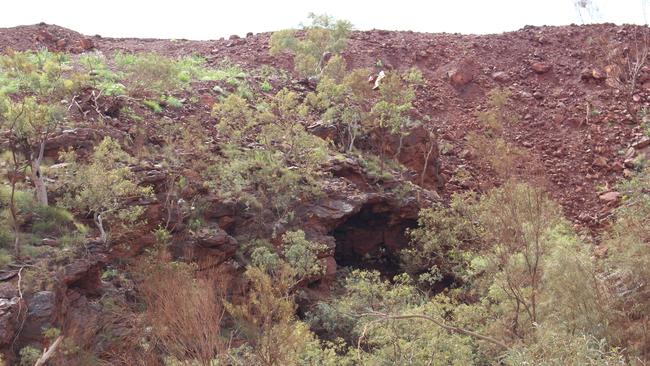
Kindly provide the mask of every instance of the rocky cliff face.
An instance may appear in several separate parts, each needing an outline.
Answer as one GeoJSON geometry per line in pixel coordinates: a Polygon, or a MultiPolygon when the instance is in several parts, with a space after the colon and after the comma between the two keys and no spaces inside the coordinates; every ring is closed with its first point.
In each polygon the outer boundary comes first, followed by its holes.
{"type": "MultiPolygon", "coordinates": [[[[419,208],[447,200],[454,192],[486,189],[498,183],[499,178],[479,160],[467,141],[468,133],[484,129],[476,115],[488,109],[489,91],[499,87],[508,90],[513,99],[507,113],[518,121],[503,133],[508,142],[527,151],[539,162],[550,191],[576,225],[596,231],[602,226],[618,197],[605,191],[633,167],[633,160],[649,153],[650,141],[645,135],[644,112],[650,105],[650,68],[643,66],[636,77],[640,87],[629,95],[621,84],[625,76],[615,70],[621,58],[633,45],[638,27],[607,25],[527,28],[511,33],[481,36],[378,31],[354,32],[344,56],[350,67],[372,67],[380,63],[383,70],[404,70],[415,66],[424,73],[424,84],[416,88],[415,108],[420,116],[428,116],[438,139],[433,154],[427,154],[432,143],[427,128],[416,129],[402,139],[398,154],[399,140],[391,141],[390,151],[410,172],[396,180],[384,181],[367,173],[354,158],[334,159],[322,169],[331,173],[320,198],[294,206],[295,217],[283,227],[263,227],[242,205],[208,194],[200,173],[188,167],[179,169],[160,166],[156,161],[141,160],[133,168],[142,183],[154,187],[155,197],[145,204],[147,225],[139,231],[125,233],[120,247],[109,251],[95,243],[87,243],[88,255],[61,266],[55,279],[54,291],[22,295],[16,290],[20,269],[10,269],[0,273],[0,348],[15,350],[26,344],[45,344],[41,331],[52,325],[67,329],[82,346],[104,327],[118,333],[128,333],[127,326],[117,326],[96,304],[107,293],[126,300],[130,291],[117,282],[102,281],[101,275],[106,266],[134,259],[155,242],[152,232],[159,224],[170,228],[174,255],[199,262],[199,266],[231,265],[239,244],[235,238],[251,231],[280,232],[293,224],[303,228],[308,239],[327,245],[319,257],[327,271],[323,277],[310,280],[312,286],[326,291],[339,266],[374,268],[391,275],[396,269],[398,251],[409,244],[404,230],[415,226],[419,208]],[[180,207],[183,202],[200,202],[205,208],[200,216],[205,225],[198,230],[190,229],[180,207]],[[172,173],[184,176],[188,183],[171,197],[167,179],[172,173]],[[408,182],[410,189],[404,192],[399,186],[408,182]]],[[[268,47],[269,33],[212,41],[117,39],[84,36],[56,26],[38,25],[0,30],[0,50],[48,49],[76,54],[87,51],[110,53],[115,51],[156,52],[169,56],[199,54],[214,65],[226,58],[251,68],[267,65],[291,70],[292,62],[287,56],[269,56],[268,47]]],[[[75,149],[82,156],[105,136],[155,145],[161,142],[154,125],[147,125],[146,138],[134,131],[132,119],[120,112],[129,101],[94,94],[89,89],[79,100],[73,114],[81,127],[56,132],[47,140],[46,156],[55,159],[60,150],[75,149]],[[101,114],[104,124],[94,120],[101,114]]],[[[212,85],[198,83],[193,90],[199,101],[197,105],[163,113],[161,118],[180,122],[192,118],[205,128],[205,137],[211,137],[214,122],[209,110],[221,92],[212,85]]],[[[303,94],[315,88],[312,84],[288,80],[273,82],[303,94]]],[[[99,352],[109,352],[102,343],[92,346],[99,352]]],[[[311,131],[318,135],[328,131],[311,131]]]]}

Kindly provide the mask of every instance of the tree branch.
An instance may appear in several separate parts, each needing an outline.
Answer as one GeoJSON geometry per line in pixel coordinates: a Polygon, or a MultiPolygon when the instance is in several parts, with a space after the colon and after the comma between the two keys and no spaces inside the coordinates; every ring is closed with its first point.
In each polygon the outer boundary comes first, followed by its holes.
{"type": "Polygon", "coordinates": [[[34,365],[35,366],[42,366],[46,364],[48,360],[52,357],[54,353],[60,344],[64,336],[60,336],[56,338],[56,339],[49,347],[44,349],[43,353],[39,359],[38,359],[34,365]]]}
{"type": "Polygon", "coordinates": [[[361,316],[372,316],[377,317],[383,320],[388,320],[393,319],[397,320],[406,319],[421,319],[429,321],[450,332],[453,333],[465,335],[491,343],[498,346],[503,349],[509,349],[509,346],[503,342],[491,337],[487,336],[462,328],[448,325],[432,317],[421,314],[387,314],[379,312],[362,313],[361,316]]]}

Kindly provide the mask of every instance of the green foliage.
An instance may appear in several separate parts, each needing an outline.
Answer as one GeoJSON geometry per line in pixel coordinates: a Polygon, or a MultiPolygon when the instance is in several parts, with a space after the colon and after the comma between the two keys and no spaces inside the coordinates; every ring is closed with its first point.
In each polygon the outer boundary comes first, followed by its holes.
{"type": "Polygon", "coordinates": [[[323,274],[325,269],[318,259],[318,254],[326,250],[326,246],[306,240],[305,233],[301,230],[296,231],[291,231],[284,233],[282,240],[283,246],[283,255],[290,267],[292,271],[294,271],[297,278],[302,279],[323,274]]]}
{"type": "Polygon", "coordinates": [[[199,80],[208,81],[226,81],[227,84],[234,85],[242,84],[249,74],[239,65],[226,60],[225,60],[215,69],[211,69],[205,68],[197,72],[196,73],[199,80]]]}
{"type": "Polygon", "coordinates": [[[52,342],[61,335],[61,330],[58,328],[53,327],[49,327],[42,332],[43,336],[52,342]]]}
{"type": "MultiPolygon", "coordinates": [[[[50,248],[40,248],[30,247],[29,244],[41,245],[43,238],[55,238],[60,244],[58,249],[64,249],[58,253],[63,255],[65,248],[76,246],[83,231],[83,225],[77,223],[70,212],[60,207],[44,206],[35,202],[31,191],[25,191],[18,189],[15,193],[16,206],[18,225],[21,231],[18,235],[23,246],[22,251],[26,254],[31,252],[35,257],[50,248]]],[[[13,222],[9,207],[10,203],[11,186],[0,185],[0,248],[8,248],[14,243],[13,222]]],[[[10,257],[6,257],[4,262],[9,261],[10,257]]]]}
{"type": "Polygon", "coordinates": [[[268,81],[264,81],[264,82],[260,84],[260,88],[262,91],[267,93],[271,91],[272,90],[272,86],[271,85],[268,81]]]}
{"type": "Polygon", "coordinates": [[[176,98],[166,95],[187,88],[193,81],[219,81],[223,80],[232,85],[243,87],[246,74],[240,66],[225,61],[218,69],[206,68],[206,59],[196,56],[190,56],[179,58],[170,58],[154,53],[129,53],[117,52],[113,57],[114,68],[109,67],[106,58],[99,54],[84,54],[79,57],[79,65],[85,73],[90,85],[100,90],[103,95],[122,95],[127,93],[139,97],[157,98],[163,96],[161,101],[174,108],[180,108],[182,103],[176,98]]]}
{"type": "Polygon", "coordinates": [[[317,86],[316,92],[308,94],[306,99],[311,107],[321,114],[321,118],[327,125],[334,126],[337,130],[339,147],[344,151],[350,151],[354,146],[355,140],[365,126],[369,123],[372,91],[367,82],[368,70],[358,69],[341,78],[339,69],[344,69],[344,67],[333,67],[343,62],[341,57],[333,56],[317,86]]]}
{"type": "Polygon", "coordinates": [[[410,86],[405,86],[401,78],[398,74],[391,73],[383,80],[379,89],[381,94],[381,98],[372,108],[370,112],[372,124],[369,126],[379,141],[379,152],[382,164],[382,172],[384,165],[385,157],[389,136],[399,134],[404,134],[409,120],[405,114],[412,108],[412,101],[415,96],[414,89],[410,86]]]}
{"type": "Polygon", "coordinates": [[[80,55],[78,62],[82,68],[89,76],[91,85],[99,90],[104,95],[113,96],[126,94],[126,89],[124,85],[119,82],[119,75],[109,68],[103,55],[95,53],[80,55]]]}
{"type": "Polygon", "coordinates": [[[468,144],[474,151],[478,161],[488,164],[492,169],[500,178],[505,179],[517,175],[520,167],[525,171],[524,175],[530,175],[530,172],[535,172],[536,165],[526,150],[513,145],[500,137],[491,137],[474,133],[470,133],[467,138],[468,144]]]}
{"type": "Polygon", "coordinates": [[[511,93],[508,89],[502,88],[495,88],[488,92],[488,108],[486,111],[478,113],[478,117],[486,128],[489,136],[495,137],[501,135],[506,124],[516,122],[516,116],[512,111],[507,108],[511,93]]]}
{"type": "Polygon", "coordinates": [[[141,206],[130,204],[125,201],[148,197],[152,194],[152,188],[138,187],[132,172],[126,164],[131,159],[121,148],[118,142],[107,136],[95,149],[88,164],[81,164],[77,162],[73,153],[65,154],[65,158],[69,165],[66,170],[65,182],[68,190],[60,202],[66,207],[79,212],[93,215],[96,224],[102,233],[102,239],[107,239],[103,227],[102,220],[129,225],[135,224],[145,209],[141,206]]]}
{"type": "Polygon", "coordinates": [[[623,195],[623,203],[616,211],[616,218],[604,241],[604,245],[608,246],[610,254],[606,261],[614,301],[613,307],[616,311],[616,316],[612,318],[609,337],[617,344],[626,349],[630,356],[645,359],[650,358],[650,345],[647,341],[650,336],[648,332],[650,328],[650,293],[648,285],[650,277],[650,236],[647,229],[650,224],[650,198],[647,192],[650,187],[650,169],[646,168],[636,174],[628,181],[621,184],[618,188],[623,195]]]}
{"type": "Polygon", "coordinates": [[[418,68],[414,67],[413,67],[409,69],[403,74],[403,79],[408,83],[414,85],[423,85],[424,83],[424,79],[422,73],[418,68]]]}
{"type": "Polygon", "coordinates": [[[8,250],[4,248],[0,248],[0,268],[4,268],[6,265],[10,264],[13,260],[12,256],[8,250]]]}
{"type": "Polygon", "coordinates": [[[579,240],[569,229],[564,229],[554,233],[550,240],[555,244],[544,263],[542,280],[544,295],[540,304],[540,309],[547,322],[554,325],[558,332],[562,330],[569,334],[583,334],[587,338],[604,339],[609,331],[609,320],[612,314],[611,300],[608,295],[605,285],[600,277],[598,265],[592,258],[592,254],[590,248],[579,240]]]}
{"type": "Polygon", "coordinates": [[[35,52],[15,52],[10,50],[0,57],[0,94],[26,93],[55,99],[63,97],[77,86],[75,74],[70,73],[69,57],[64,54],[50,52],[46,50],[35,52]]]}
{"type": "Polygon", "coordinates": [[[172,96],[164,96],[161,101],[166,105],[170,107],[178,109],[183,107],[183,100],[179,100],[179,99],[172,96]]]}
{"type": "Polygon", "coordinates": [[[460,325],[476,320],[482,314],[470,306],[454,303],[442,296],[427,300],[406,275],[396,276],[393,281],[381,280],[379,273],[354,270],[345,280],[343,293],[327,303],[321,303],[308,316],[313,326],[320,327],[329,334],[346,336],[346,340],[355,347],[349,351],[356,364],[368,365],[420,364],[449,365],[465,365],[478,363],[474,340],[466,336],[448,333],[440,327],[416,320],[404,320],[390,319],[380,321],[372,314],[425,313],[433,317],[452,319],[460,325]]]}
{"type": "Polygon", "coordinates": [[[507,354],[504,360],[506,365],[598,365],[607,366],[628,364],[619,350],[609,348],[605,342],[588,336],[562,332],[543,326],[538,326],[535,330],[535,342],[515,345],[507,354]]]}
{"type": "Polygon", "coordinates": [[[475,222],[476,215],[471,195],[455,195],[448,208],[438,204],[420,211],[418,221],[418,227],[408,231],[413,244],[399,253],[402,267],[407,273],[414,274],[430,273],[432,267],[447,275],[462,275],[467,264],[465,253],[468,243],[474,243],[479,239],[480,231],[475,222]]]}
{"type": "Polygon", "coordinates": [[[282,237],[282,247],[280,253],[276,253],[270,244],[264,241],[256,241],[252,244],[256,246],[251,253],[251,263],[256,267],[264,271],[270,275],[274,275],[277,271],[284,271],[287,278],[291,278],[293,285],[311,278],[317,277],[323,273],[325,269],[319,260],[318,255],[328,248],[324,245],[312,242],[305,238],[305,233],[301,230],[285,232],[282,237]]]}
{"type": "Polygon", "coordinates": [[[8,141],[12,155],[11,164],[12,174],[21,175],[29,166],[38,204],[48,206],[46,180],[40,168],[43,158],[46,142],[49,136],[64,121],[66,110],[61,104],[61,99],[66,98],[78,85],[80,78],[76,78],[74,73],[67,72],[72,79],[67,79],[65,74],[68,69],[66,56],[45,51],[33,52],[16,52],[10,51],[0,57],[0,73],[5,74],[0,81],[6,82],[5,86],[0,85],[0,89],[5,90],[0,95],[0,127],[8,141]],[[13,96],[5,95],[6,92],[18,94],[13,96]]]}
{"type": "Polygon", "coordinates": [[[494,279],[489,286],[489,297],[500,303],[502,313],[511,324],[510,331],[517,335],[525,334],[530,331],[532,324],[541,321],[540,304],[543,293],[543,270],[551,254],[560,244],[563,223],[560,209],[542,190],[520,183],[508,182],[502,187],[493,190],[481,200],[479,217],[482,229],[484,242],[490,244],[483,254],[487,260],[486,276],[494,279]]]}
{"type": "Polygon", "coordinates": [[[326,52],[333,54],[338,54],[346,48],[347,41],[352,29],[351,23],[341,20],[335,21],[332,17],[310,13],[309,17],[311,24],[302,27],[304,32],[304,37],[297,38],[296,31],[291,29],[274,32],[270,41],[270,52],[274,55],[286,51],[291,51],[294,55],[294,62],[296,71],[302,76],[306,77],[320,74],[324,67],[323,57],[326,52]]]}
{"type": "Polygon", "coordinates": [[[45,137],[61,122],[64,117],[64,109],[58,105],[41,103],[34,97],[27,97],[17,102],[9,100],[2,116],[4,122],[2,127],[11,128],[12,138],[26,148],[28,148],[38,144],[45,137]]]}
{"type": "Polygon", "coordinates": [[[308,94],[306,99],[309,105],[319,113],[324,123],[335,128],[337,132],[336,142],[342,151],[351,151],[358,136],[365,133],[373,136],[380,158],[379,177],[384,175],[385,156],[391,136],[396,135],[400,136],[400,144],[397,148],[397,154],[400,150],[402,138],[412,123],[407,114],[412,108],[412,101],[415,96],[413,86],[417,76],[415,71],[408,73],[403,77],[396,73],[391,73],[384,78],[379,88],[379,96],[373,95],[373,90],[367,82],[367,76],[370,70],[360,69],[347,73],[343,59],[339,56],[333,56],[324,70],[315,92],[308,94]]]}
{"type": "MultiPolygon", "coordinates": [[[[16,190],[15,194],[16,208],[21,212],[31,212],[34,204],[33,199],[31,192],[27,191],[20,190],[16,190]]],[[[2,207],[6,207],[9,205],[11,192],[11,186],[3,184],[4,185],[0,185],[0,204],[2,207]]]]}
{"type": "Polygon", "coordinates": [[[163,109],[162,108],[158,102],[153,100],[145,100],[144,99],[143,104],[153,112],[156,113],[162,113],[163,109]]]}
{"type": "Polygon", "coordinates": [[[73,224],[75,223],[73,215],[66,209],[59,207],[55,207],[34,205],[31,211],[33,213],[34,221],[32,225],[32,233],[40,236],[53,235],[60,235],[71,230],[68,228],[74,228],[73,224]]]}
{"type": "Polygon", "coordinates": [[[263,221],[264,211],[271,210],[275,221],[286,221],[291,219],[291,207],[294,202],[316,196],[320,192],[318,179],[322,174],[318,168],[326,159],[328,149],[324,141],[306,131],[301,119],[306,115],[306,107],[300,103],[297,94],[285,90],[281,91],[267,104],[256,111],[251,109],[243,98],[235,95],[228,96],[225,100],[214,107],[213,113],[218,119],[217,130],[228,138],[228,142],[221,143],[224,160],[214,167],[214,172],[219,179],[217,186],[221,195],[239,199],[260,212],[259,219],[263,221]]]}
{"type": "Polygon", "coordinates": [[[172,237],[171,233],[166,229],[163,227],[159,226],[155,231],[154,229],[154,235],[158,244],[163,245],[169,244],[170,241],[172,237]]]}
{"type": "Polygon", "coordinates": [[[154,53],[134,54],[127,54],[119,52],[114,55],[114,63],[123,73],[123,78],[128,81],[126,86],[129,93],[133,95],[156,96],[185,87],[188,81],[183,73],[183,69],[177,61],[154,53]]]}
{"type": "Polygon", "coordinates": [[[225,98],[222,102],[215,104],[212,111],[212,115],[218,119],[217,129],[219,133],[225,136],[234,143],[245,143],[243,139],[252,136],[254,129],[257,125],[257,121],[256,117],[245,99],[235,94],[231,94],[225,98]]]}
{"type": "MultiPolygon", "coordinates": [[[[380,157],[370,153],[357,154],[358,162],[368,176],[379,181],[388,182],[395,179],[394,175],[387,169],[382,168],[382,162],[380,157]]],[[[402,171],[404,167],[392,160],[384,162],[391,170],[402,171]]]]}
{"type": "Polygon", "coordinates": [[[296,169],[292,169],[283,163],[283,156],[281,152],[258,149],[250,150],[240,150],[232,149],[224,152],[225,156],[225,162],[217,167],[218,187],[220,194],[226,198],[237,198],[260,212],[258,219],[264,220],[266,210],[270,210],[275,220],[285,221],[291,219],[291,205],[298,200],[307,200],[318,194],[320,182],[314,179],[316,172],[302,172],[296,169]]]}
{"type": "Polygon", "coordinates": [[[307,316],[312,327],[330,339],[345,334],[347,344],[359,347],[354,353],[357,364],[403,364],[408,361],[417,364],[492,364],[503,357],[507,364],[621,364],[621,354],[612,348],[612,304],[603,280],[589,250],[570,229],[562,217],[560,208],[542,191],[522,183],[509,182],[479,197],[456,195],[449,207],[435,206],[421,211],[418,228],[411,229],[412,246],[402,251],[401,258],[405,270],[415,275],[414,280],[402,274],[390,282],[382,279],[378,273],[355,271],[348,276],[339,295],[312,308],[307,316]],[[486,335],[508,346],[506,350],[480,338],[455,332],[449,333],[439,325],[420,319],[396,319],[393,315],[425,315],[440,323],[486,335]],[[419,291],[417,285],[433,286],[442,275],[450,275],[458,282],[446,291],[432,298],[419,291]]]}
{"type": "Polygon", "coordinates": [[[226,302],[225,306],[227,311],[234,319],[248,341],[249,345],[234,351],[234,355],[240,364],[251,365],[297,365],[307,349],[314,349],[313,343],[317,342],[306,324],[295,319],[295,305],[291,292],[294,282],[294,277],[286,264],[274,272],[273,277],[269,276],[265,271],[256,267],[250,267],[246,270],[245,275],[250,285],[248,296],[241,304],[234,304],[226,302]]]}
{"type": "Polygon", "coordinates": [[[27,347],[22,348],[19,353],[20,357],[20,361],[19,366],[30,366],[34,365],[41,355],[41,351],[35,348],[30,346],[25,346],[27,347]]]}

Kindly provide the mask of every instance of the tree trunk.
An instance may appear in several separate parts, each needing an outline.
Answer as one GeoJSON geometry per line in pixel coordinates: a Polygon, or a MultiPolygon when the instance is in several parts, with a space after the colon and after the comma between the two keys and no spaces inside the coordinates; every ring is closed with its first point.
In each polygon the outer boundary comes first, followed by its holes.
{"type": "Polygon", "coordinates": [[[45,142],[43,141],[40,145],[39,149],[39,153],[36,159],[32,159],[31,164],[31,177],[35,188],[37,201],[40,205],[44,206],[48,206],[48,201],[47,190],[44,177],[40,169],[43,157],[44,152],[45,142]]]}
{"type": "Polygon", "coordinates": [[[347,151],[350,152],[352,151],[354,147],[354,143],[356,138],[356,129],[354,126],[350,125],[348,125],[349,143],[349,145],[347,151]]]}
{"type": "Polygon", "coordinates": [[[48,347],[43,350],[43,353],[39,358],[34,365],[35,366],[41,366],[46,365],[48,361],[54,354],[61,343],[63,339],[63,336],[58,336],[52,344],[48,347]]]}
{"type": "Polygon", "coordinates": [[[10,208],[12,219],[14,239],[14,256],[18,258],[20,255],[20,251],[18,222],[16,205],[15,198],[15,191],[16,179],[15,175],[18,173],[14,170],[14,177],[12,177],[11,185],[10,208]]]}
{"type": "Polygon", "coordinates": [[[12,156],[14,167],[11,182],[10,210],[12,219],[12,223],[14,238],[14,256],[18,259],[20,256],[19,229],[18,217],[16,204],[15,197],[15,193],[17,180],[18,170],[19,172],[18,163],[18,159],[14,150],[12,150],[12,156]]]}
{"type": "Polygon", "coordinates": [[[397,149],[394,155],[393,154],[393,158],[395,161],[399,161],[399,156],[401,153],[401,152],[403,145],[403,141],[404,135],[400,129],[399,134],[399,144],[397,149]]]}
{"type": "Polygon", "coordinates": [[[383,130],[383,126],[382,128],[380,145],[380,174],[383,179],[385,160],[385,152],[386,146],[387,132],[383,130]]]}
{"type": "Polygon", "coordinates": [[[95,213],[94,218],[95,223],[100,232],[100,238],[103,244],[106,244],[108,239],[107,234],[103,226],[103,221],[100,213],[95,213]]]}
{"type": "Polygon", "coordinates": [[[429,135],[430,145],[428,150],[425,155],[425,159],[421,175],[420,184],[421,187],[424,188],[424,184],[428,167],[429,160],[434,147],[435,146],[434,141],[430,133],[429,135]]]}

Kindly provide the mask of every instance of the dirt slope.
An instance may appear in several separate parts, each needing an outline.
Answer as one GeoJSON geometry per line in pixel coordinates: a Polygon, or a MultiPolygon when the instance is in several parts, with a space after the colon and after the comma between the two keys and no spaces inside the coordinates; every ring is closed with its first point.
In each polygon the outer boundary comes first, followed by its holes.
{"type": "MultiPolygon", "coordinates": [[[[446,196],[455,191],[471,188],[484,189],[496,181],[490,170],[479,164],[467,148],[466,135],[482,128],[476,113],[487,108],[487,92],[499,86],[510,90],[512,97],[509,107],[518,122],[507,125],[504,136],[512,143],[531,152],[543,164],[550,191],[577,224],[593,228],[600,227],[613,203],[598,197],[624,175],[625,159],[639,152],[629,148],[643,139],[642,126],[634,122],[626,109],[622,92],[610,86],[600,75],[608,64],[608,56],[613,51],[631,49],[640,27],[605,25],[546,27],[528,27],[515,32],[485,36],[380,31],[354,32],[344,55],[351,67],[377,67],[402,70],[415,66],[425,75],[426,84],[418,88],[416,105],[421,115],[428,116],[439,131],[446,148],[442,155],[442,171],[447,183],[441,193],[446,196]],[[461,184],[451,178],[460,170],[470,173],[472,178],[461,184]]],[[[289,56],[271,57],[268,52],[269,33],[209,41],[104,38],[99,36],[87,37],[57,26],[40,24],[0,30],[0,51],[11,48],[20,50],[42,48],[77,53],[92,49],[109,54],[118,50],[137,52],[156,52],[171,56],[194,54],[205,56],[211,63],[218,63],[226,59],[251,67],[257,67],[265,64],[290,69],[292,65],[289,56]]],[[[643,84],[650,76],[642,73],[640,87],[634,98],[638,110],[648,106],[649,94],[643,84]]]]}

